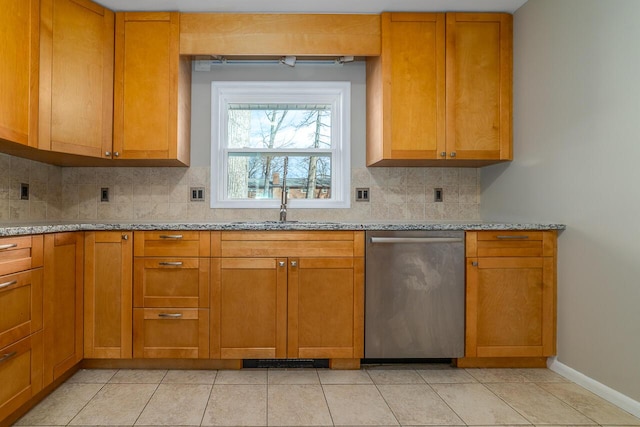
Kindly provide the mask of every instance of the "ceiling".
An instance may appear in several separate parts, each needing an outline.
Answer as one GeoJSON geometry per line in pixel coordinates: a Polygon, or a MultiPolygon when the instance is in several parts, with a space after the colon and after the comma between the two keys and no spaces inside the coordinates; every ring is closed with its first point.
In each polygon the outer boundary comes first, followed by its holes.
{"type": "Polygon", "coordinates": [[[241,13],[245,12],[262,13],[379,13],[383,11],[414,11],[418,12],[441,11],[472,11],[477,12],[494,11],[513,13],[528,0],[321,0],[174,0],[97,0],[98,3],[115,11],[171,11],[194,12],[234,12],[241,13]]]}

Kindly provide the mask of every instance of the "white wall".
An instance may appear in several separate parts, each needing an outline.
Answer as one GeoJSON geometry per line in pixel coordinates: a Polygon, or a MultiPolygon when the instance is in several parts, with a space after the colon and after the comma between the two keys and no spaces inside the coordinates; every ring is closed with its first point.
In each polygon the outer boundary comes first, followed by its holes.
{"type": "Polygon", "coordinates": [[[481,215],[484,220],[555,221],[568,224],[559,241],[558,300],[558,361],[636,400],[640,400],[640,37],[640,2],[636,0],[530,0],[514,14],[514,161],[509,165],[492,166],[481,171],[481,215]]]}

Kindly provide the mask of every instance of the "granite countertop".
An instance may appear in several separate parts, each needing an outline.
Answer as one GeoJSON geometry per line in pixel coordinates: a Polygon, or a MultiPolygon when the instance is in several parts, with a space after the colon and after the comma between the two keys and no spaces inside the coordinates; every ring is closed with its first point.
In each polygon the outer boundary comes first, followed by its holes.
{"type": "Polygon", "coordinates": [[[567,227],[563,224],[547,223],[472,222],[457,221],[409,222],[329,222],[291,221],[283,223],[275,221],[239,221],[237,222],[209,222],[205,223],[171,222],[136,222],[76,223],[72,222],[56,223],[31,223],[0,225],[0,236],[12,236],[64,232],[71,231],[140,230],[174,230],[215,231],[224,230],[228,231],[257,230],[391,230],[398,231],[421,230],[456,230],[473,231],[502,230],[506,231],[529,230],[563,230],[567,227]]]}

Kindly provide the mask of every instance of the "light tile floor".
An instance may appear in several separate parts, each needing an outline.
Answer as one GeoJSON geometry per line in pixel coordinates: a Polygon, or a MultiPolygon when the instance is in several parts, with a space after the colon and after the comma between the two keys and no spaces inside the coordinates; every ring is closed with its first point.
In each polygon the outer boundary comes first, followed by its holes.
{"type": "Polygon", "coordinates": [[[249,369],[237,371],[81,370],[17,422],[19,426],[331,426],[546,426],[640,426],[640,420],[588,391],[545,369],[456,369],[441,365],[404,365],[400,366],[368,366],[358,371],[334,371],[323,369],[249,369]]]}

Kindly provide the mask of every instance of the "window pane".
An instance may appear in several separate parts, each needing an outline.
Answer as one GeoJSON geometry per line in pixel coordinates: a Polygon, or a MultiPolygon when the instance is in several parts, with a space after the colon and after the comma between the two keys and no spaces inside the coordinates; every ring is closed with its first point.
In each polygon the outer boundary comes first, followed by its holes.
{"type": "MultiPolygon", "coordinates": [[[[230,153],[228,160],[228,177],[227,194],[229,199],[271,199],[280,200],[282,192],[284,156],[275,154],[253,153],[230,153]]],[[[331,198],[331,157],[327,155],[314,156],[308,155],[288,156],[288,166],[286,178],[286,187],[289,192],[288,198],[303,199],[326,199],[331,198]]]]}
{"type": "Polygon", "coordinates": [[[228,104],[228,127],[228,148],[290,149],[331,148],[331,104],[291,104],[236,104],[228,104]]]}

